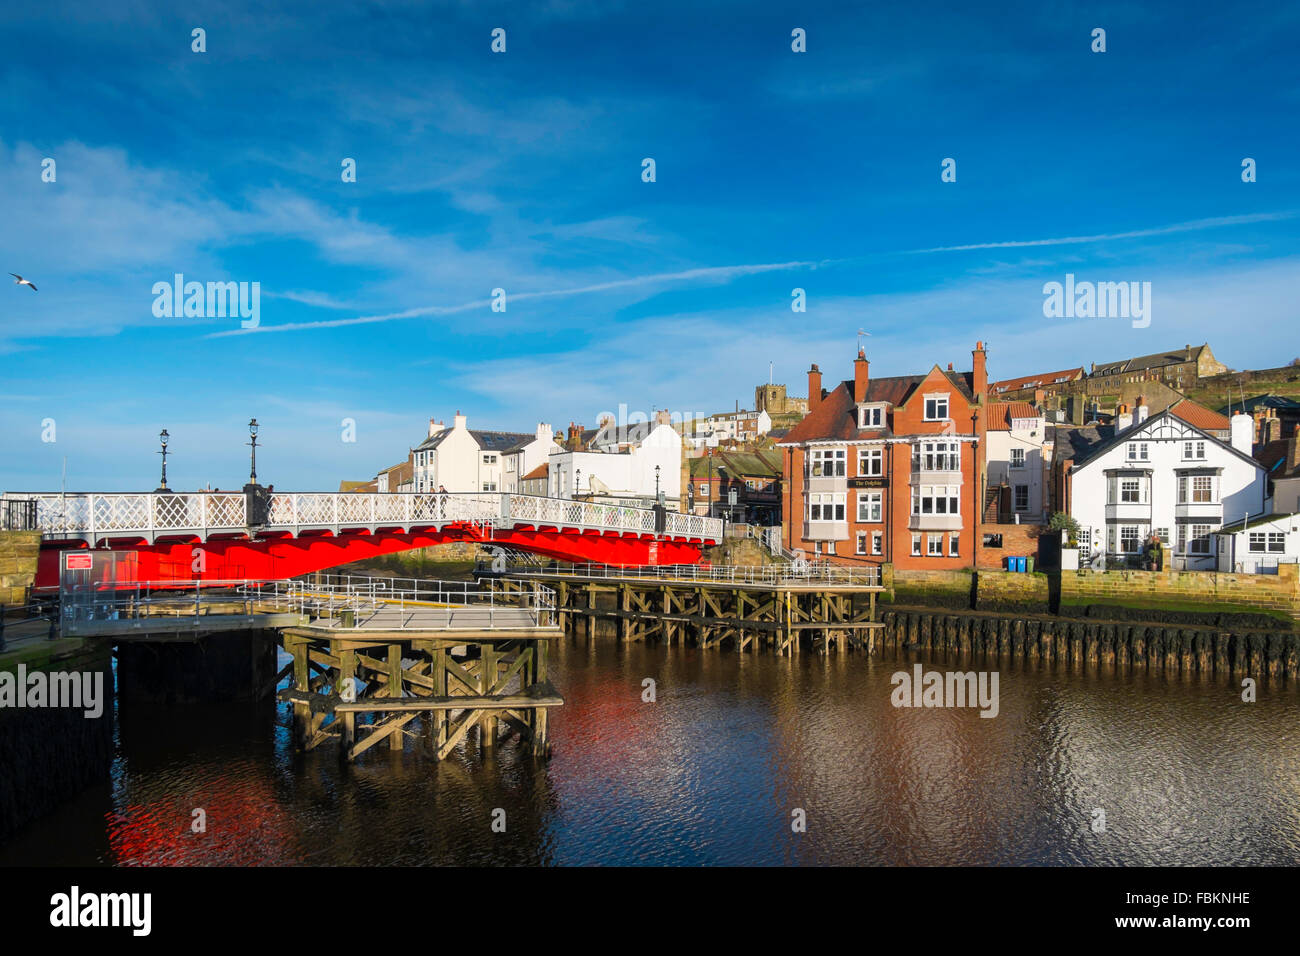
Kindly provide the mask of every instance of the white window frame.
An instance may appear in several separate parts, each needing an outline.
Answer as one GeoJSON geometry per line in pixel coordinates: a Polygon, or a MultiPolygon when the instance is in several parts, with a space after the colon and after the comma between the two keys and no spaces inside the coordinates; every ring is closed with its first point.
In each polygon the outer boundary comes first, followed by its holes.
{"type": "Polygon", "coordinates": [[[951,403],[951,393],[929,393],[924,396],[924,421],[950,421],[951,403]]]}
{"type": "Polygon", "coordinates": [[[846,477],[846,448],[839,448],[814,448],[809,451],[806,477],[814,478],[821,477],[846,477]]]}
{"type": "Polygon", "coordinates": [[[866,447],[858,449],[858,476],[863,477],[881,477],[884,473],[884,447],[866,447]]]}
{"type": "Polygon", "coordinates": [[[883,492],[877,491],[858,491],[857,496],[857,523],[879,523],[883,521],[883,492]],[[873,511],[876,517],[870,516],[873,511]]]}
{"type": "Polygon", "coordinates": [[[859,429],[878,429],[884,427],[885,419],[885,409],[883,405],[862,406],[859,410],[859,429]]]}
{"type": "Polygon", "coordinates": [[[1010,468],[1015,469],[1025,469],[1027,458],[1026,451],[1023,447],[1013,447],[1010,451],[1010,468]]]}

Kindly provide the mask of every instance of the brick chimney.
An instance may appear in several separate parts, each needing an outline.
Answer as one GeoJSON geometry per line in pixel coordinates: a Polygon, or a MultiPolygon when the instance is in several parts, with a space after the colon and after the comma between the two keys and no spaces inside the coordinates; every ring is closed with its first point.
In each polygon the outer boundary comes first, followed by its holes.
{"type": "Polygon", "coordinates": [[[972,367],[972,390],[976,401],[982,404],[987,402],[988,384],[986,362],[986,353],[983,341],[979,341],[972,353],[973,362],[972,367]]]}
{"type": "Polygon", "coordinates": [[[1287,472],[1294,472],[1300,465],[1300,424],[1293,427],[1293,433],[1290,439],[1288,448],[1287,467],[1287,472]]]}
{"type": "Polygon", "coordinates": [[[859,349],[854,365],[854,402],[859,403],[865,401],[869,382],[869,363],[865,356],[864,350],[859,349]]]}
{"type": "Polygon", "coordinates": [[[808,407],[810,413],[814,412],[821,402],[822,398],[821,372],[817,364],[812,364],[808,372],[808,407]]]}

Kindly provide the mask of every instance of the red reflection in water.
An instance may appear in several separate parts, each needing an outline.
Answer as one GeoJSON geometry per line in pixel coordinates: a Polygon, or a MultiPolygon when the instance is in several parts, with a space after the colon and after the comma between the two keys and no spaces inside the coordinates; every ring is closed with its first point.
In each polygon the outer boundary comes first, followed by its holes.
{"type": "Polygon", "coordinates": [[[227,789],[234,781],[212,780],[210,786],[195,787],[191,800],[169,795],[150,804],[132,804],[106,815],[106,828],[115,865],[216,865],[249,866],[282,864],[302,859],[293,818],[278,806],[272,793],[263,781],[240,779],[237,791],[227,789]],[[200,808],[206,812],[206,832],[193,833],[194,810],[200,808]]]}

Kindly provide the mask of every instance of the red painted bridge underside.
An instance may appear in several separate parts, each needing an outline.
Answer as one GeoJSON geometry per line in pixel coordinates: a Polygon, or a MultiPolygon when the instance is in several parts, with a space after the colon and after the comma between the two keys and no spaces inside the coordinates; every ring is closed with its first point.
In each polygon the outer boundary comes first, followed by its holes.
{"type": "MultiPolygon", "coordinates": [[[[565,562],[589,562],[620,566],[636,566],[699,563],[703,543],[634,534],[546,528],[485,529],[472,525],[448,525],[439,530],[405,533],[383,531],[334,534],[328,532],[251,538],[168,540],[151,544],[128,540],[102,545],[105,550],[134,553],[135,581],[270,580],[285,579],[373,557],[449,543],[486,543],[534,553],[565,562]],[[195,548],[201,548],[202,572],[195,571],[195,548]]],[[[85,548],[78,542],[46,541],[39,556],[36,588],[57,588],[62,550],[85,548]]],[[[119,568],[118,583],[125,583],[119,568]]]]}

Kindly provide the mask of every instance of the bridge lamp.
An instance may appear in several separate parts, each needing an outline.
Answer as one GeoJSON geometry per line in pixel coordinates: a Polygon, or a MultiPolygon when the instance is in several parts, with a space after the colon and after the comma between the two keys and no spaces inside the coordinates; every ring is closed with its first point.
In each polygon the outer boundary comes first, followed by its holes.
{"type": "Polygon", "coordinates": [[[580,494],[581,476],[581,469],[577,469],[575,472],[575,499],[580,494]]]}
{"type": "Polygon", "coordinates": [[[258,424],[255,418],[252,418],[248,425],[251,440],[249,444],[251,447],[250,470],[250,484],[257,484],[256,471],[256,463],[255,459],[257,439],[258,424]]]}
{"type": "Polygon", "coordinates": [[[656,499],[660,498],[660,476],[661,466],[656,464],[655,468],[656,490],[656,499]]]}
{"type": "Polygon", "coordinates": [[[168,453],[167,448],[169,437],[168,431],[164,428],[159,435],[161,449],[159,453],[162,457],[161,479],[160,486],[156,491],[161,492],[168,491],[166,473],[166,458],[168,453]]]}

